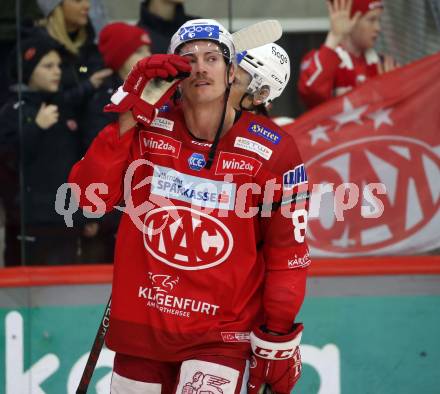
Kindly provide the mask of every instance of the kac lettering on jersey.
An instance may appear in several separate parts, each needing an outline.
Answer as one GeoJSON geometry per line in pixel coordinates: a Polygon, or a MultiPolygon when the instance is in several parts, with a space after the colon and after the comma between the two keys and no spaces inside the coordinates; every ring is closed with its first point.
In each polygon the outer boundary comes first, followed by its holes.
{"type": "Polygon", "coordinates": [[[200,153],[194,153],[189,157],[188,162],[189,166],[192,170],[199,171],[205,167],[206,163],[206,161],[204,155],[200,153]]]}
{"type": "Polygon", "coordinates": [[[283,174],[283,188],[287,190],[292,189],[296,186],[303,184],[308,182],[307,174],[306,173],[304,164],[302,164],[297,166],[292,170],[288,171],[283,174]]]}
{"type": "Polygon", "coordinates": [[[195,25],[188,27],[182,27],[179,31],[180,40],[184,41],[188,39],[208,39],[206,38],[218,39],[220,33],[219,26],[213,25],[195,25]]]}
{"type": "Polygon", "coordinates": [[[151,124],[152,127],[164,129],[168,131],[172,131],[174,126],[174,121],[165,118],[159,117],[155,117],[151,124]]]}
{"type": "Polygon", "coordinates": [[[206,179],[192,176],[178,172],[170,168],[159,166],[154,166],[153,176],[151,190],[151,194],[159,195],[171,199],[182,201],[202,207],[226,210],[233,210],[235,205],[236,187],[236,183],[231,183],[206,179]]]}
{"type": "Polygon", "coordinates": [[[310,265],[311,262],[308,250],[304,255],[303,257],[298,257],[295,253],[295,257],[293,259],[289,259],[288,262],[288,268],[291,269],[300,268],[304,268],[310,265]]]}
{"type": "Polygon", "coordinates": [[[273,131],[268,128],[254,122],[249,125],[248,130],[249,131],[254,134],[262,137],[268,141],[274,144],[278,144],[281,139],[280,135],[273,131]]]}
{"type": "Polygon", "coordinates": [[[258,173],[262,165],[260,161],[248,156],[238,154],[229,152],[222,151],[219,155],[215,173],[218,175],[233,174],[240,174],[254,176],[258,173]]]}
{"type": "MultiPolygon", "coordinates": [[[[231,232],[227,226],[215,217],[195,209],[183,206],[166,206],[150,210],[145,216],[143,232],[144,246],[151,256],[164,264],[181,270],[192,271],[204,270],[227,262],[233,248],[234,242],[231,232]]],[[[162,287],[167,292],[169,288],[162,287]]],[[[155,288],[159,287],[156,282],[155,288]]]]}
{"type": "Polygon", "coordinates": [[[141,131],[139,135],[140,137],[140,146],[141,154],[148,153],[160,155],[164,155],[171,156],[178,159],[180,153],[181,147],[181,142],[173,138],[167,136],[152,132],[148,131],[141,131]]]}
{"type": "Polygon", "coordinates": [[[236,137],[234,144],[234,147],[240,148],[254,153],[267,160],[269,160],[273,152],[272,150],[265,146],[255,141],[242,137],[236,137]]]}

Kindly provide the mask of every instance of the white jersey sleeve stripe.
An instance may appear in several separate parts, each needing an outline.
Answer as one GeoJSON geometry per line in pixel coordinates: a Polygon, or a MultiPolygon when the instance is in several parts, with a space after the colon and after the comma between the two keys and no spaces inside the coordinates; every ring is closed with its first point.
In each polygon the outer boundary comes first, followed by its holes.
{"type": "Polygon", "coordinates": [[[319,58],[318,52],[317,51],[314,55],[314,61],[317,69],[316,70],[314,74],[307,80],[306,85],[307,87],[311,86],[318,77],[320,73],[321,73],[323,69],[319,58]]]}

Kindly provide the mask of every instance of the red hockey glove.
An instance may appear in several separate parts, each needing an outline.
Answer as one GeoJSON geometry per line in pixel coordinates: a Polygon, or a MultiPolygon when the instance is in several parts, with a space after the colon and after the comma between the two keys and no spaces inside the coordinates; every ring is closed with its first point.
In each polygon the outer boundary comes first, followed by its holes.
{"type": "Polygon", "coordinates": [[[282,394],[289,394],[299,378],[301,374],[301,360],[299,346],[303,329],[303,325],[300,323],[294,325],[292,332],[286,335],[279,335],[279,336],[264,332],[260,329],[254,330],[250,335],[251,346],[254,354],[251,359],[250,368],[250,375],[248,383],[248,394],[257,394],[263,385],[268,384],[273,393],[282,394]]]}
{"type": "Polygon", "coordinates": [[[147,125],[153,120],[159,108],[168,101],[176,89],[180,80],[189,76],[191,71],[191,67],[188,59],[177,55],[172,55],[156,54],[138,61],[127,77],[124,83],[111,98],[112,103],[105,106],[104,111],[121,113],[131,110],[135,119],[147,125]]]}

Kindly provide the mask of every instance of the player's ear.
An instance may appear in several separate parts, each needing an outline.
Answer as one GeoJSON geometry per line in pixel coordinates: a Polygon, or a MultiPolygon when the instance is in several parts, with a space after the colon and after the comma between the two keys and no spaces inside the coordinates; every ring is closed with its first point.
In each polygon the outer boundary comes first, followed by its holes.
{"type": "Polygon", "coordinates": [[[253,105],[256,106],[263,104],[269,95],[270,93],[270,88],[265,86],[261,88],[254,94],[253,99],[253,105]]]}
{"type": "Polygon", "coordinates": [[[231,84],[232,84],[235,78],[235,74],[236,66],[232,63],[229,68],[228,82],[231,84]]]}

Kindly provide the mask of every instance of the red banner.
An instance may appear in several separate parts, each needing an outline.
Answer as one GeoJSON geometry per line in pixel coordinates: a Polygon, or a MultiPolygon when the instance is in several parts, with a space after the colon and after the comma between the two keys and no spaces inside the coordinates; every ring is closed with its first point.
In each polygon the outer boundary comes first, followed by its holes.
{"type": "Polygon", "coordinates": [[[368,81],[360,87],[346,95],[334,99],[312,110],[284,128],[295,136],[307,168],[312,195],[309,223],[308,238],[314,256],[341,256],[399,254],[418,254],[440,247],[440,84],[440,54],[436,54],[368,81]]]}

